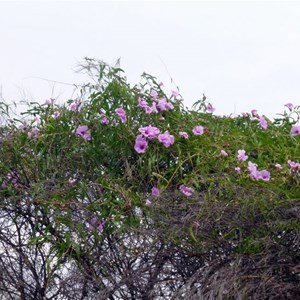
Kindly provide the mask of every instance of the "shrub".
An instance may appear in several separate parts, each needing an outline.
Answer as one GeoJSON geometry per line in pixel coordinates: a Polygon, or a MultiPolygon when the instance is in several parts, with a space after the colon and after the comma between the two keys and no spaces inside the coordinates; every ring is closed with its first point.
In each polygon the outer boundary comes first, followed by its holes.
{"type": "Polygon", "coordinates": [[[92,59],[86,59],[84,67],[94,79],[83,86],[82,95],[89,95],[78,99],[69,99],[65,105],[57,105],[53,98],[43,104],[31,103],[26,112],[1,126],[0,171],[0,205],[1,278],[0,289],[5,299],[202,299],[295,299],[299,293],[300,161],[299,107],[288,103],[283,114],[272,121],[254,111],[237,116],[215,116],[213,107],[204,96],[191,109],[185,108],[179,92],[166,92],[153,76],[144,73],[140,85],[130,86],[122,70],[92,59]]]}

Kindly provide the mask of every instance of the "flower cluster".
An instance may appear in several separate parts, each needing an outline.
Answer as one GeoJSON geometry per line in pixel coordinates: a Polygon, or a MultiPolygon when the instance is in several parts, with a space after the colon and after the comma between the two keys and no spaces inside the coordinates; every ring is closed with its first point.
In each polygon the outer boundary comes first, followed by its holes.
{"type": "Polygon", "coordinates": [[[175,139],[173,135],[171,135],[167,130],[166,132],[161,134],[159,128],[149,125],[150,126],[140,128],[138,129],[141,134],[136,137],[134,148],[138,153],[145,153],[148,147],[148,140],[156,139],[163,144],[167,148],[171,146],[174,143],[175,139]]]}
{"type": "Polygon", "coordinates": [[[250,160],[248,163],[248,168],[249,174],[251,179],[255,180],[259,180],[268,181],[270,180],[270,172],[266,171],[268,170],[263,170],[259,171],[257,168],[257,164],[253,163],[250,160]]]}
{"type": "Polygon", "coordinates": [[[152,103],[150,106],[148,105],[147,101],[140,97],[138,99],[138,107],[144,109],[145,113],[148,114],[162,112],[172,110],[174,109],[174,105],[165,98],[157,99],[158,95],[156,91],[152,91],[151,93],[152,103]]]}

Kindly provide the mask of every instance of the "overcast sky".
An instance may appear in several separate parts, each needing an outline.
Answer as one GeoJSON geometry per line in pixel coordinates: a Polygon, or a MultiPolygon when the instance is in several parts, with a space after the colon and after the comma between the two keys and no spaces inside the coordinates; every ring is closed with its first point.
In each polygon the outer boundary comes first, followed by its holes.
{"type": "Polygon", "coordinates": [[[259,113],[271,116],[283,111],[283,105],[288,102],[300,105],[300,2],[243,2],[213,2],[174,2],[170,1],[134,2],[121,1],[97,2],[78,1],[74,2],[14,2],[0,2],[0,84],[3,98],[8,102],[21,100],[25,98],[41,102],[50,97],[57,98],[62,102],[74,96],[73,87],[40,79],[41,78],[74,84],[82,84],[83,77],[75,73],[76,65],[85,57],[95,57],[112,64],[121,57],[121,66],[125,71],[131,83],[138,83],[140,74],[145,71],[154,75],[161,81],[165,83],[167,91],[176,87],[170,83],[172,78],[189,106],[201,97],[204,93],[217,109],[216,114],[238,113],[256,108],[259,113]]]}

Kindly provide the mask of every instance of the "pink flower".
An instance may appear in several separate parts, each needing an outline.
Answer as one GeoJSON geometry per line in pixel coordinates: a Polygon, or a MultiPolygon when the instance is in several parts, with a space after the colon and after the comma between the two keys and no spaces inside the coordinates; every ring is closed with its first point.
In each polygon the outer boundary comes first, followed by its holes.
{"type": "Polygon", "coordinates": [[[223,157],[227,157],[228,155],[228,154],[225,150],[221,150],[220,153],[223,157]]]}
{"type": "Polygon", "coordinates": [[[135,146],[134,144],[134,149],[139,153],[145,153],[145,151],[146,151],[148,147],[148,143],[146,139],[141,135],[139,135],[136,137],[135,146]]]}
{"type": "Polygon", "coordinates": [[[167,131],[163,134],[159,134],[158,136],[158,140],[162,143],[163,143],[166,148],[167,148],[174,143],[175,139],[173,135],[170,135],[168,131],[167,131]]]}
{"type": "Polygon", "coordinates": [[[86,140],[89,141],[91,140],[91,133],[88,127],[89,126],[84,125],[80,125],[80,127],[79,125],[76,131],[76,134],[82,137],[86,140]]]}
{"type": "Polygon", "coordinates": [[[115,111],[120,119],[122,123],[124,123],[128,120],[127,119],[125,110],[121,107],[120,107],[115,110],[115,111]]]}
{"type": "Polygon", "coordinates": [[[247,160],[248,158],[247,154],[246,156],[246,151],[244,150],[238,150],[238,154],[237,156],[238,160],[243,161],[247,160]]]}
{"type": "Polygon", "coordinates": [[[194,127],[192,131],[194,135],[202,135],[204,132],[204,127],[202,126],[198,126],[194,127]]]}
{"type": "Polygon", "coordinates": [[[293,106],[294,107],[292,103],[286,103],[284,106],[288,108],[290,111],[293,110],[293,106]]]}
{"type": "Polygon", "coordinates": [[[206,111],[210,113],[212,113],[216,110],[215,109],[212,105],[213,104],[209,103],[208,104],[206,108],[206,111]]]}
{"type": "Polygon", "coordinates": [[[284,168],[278,163],[277,162],[274,166],[276,169],[281,170],[284,168]]]}
{"type": "Polygon", "coordinates": [[[185,138],[183,139],[188,139],[189,137],[187,132],[180,131],[179,133],[180,137],[185,138]]]}
{"type": "Polygon", "coordinates": [[[160,192],[158,188],[156,187],[152,187],[151,193],[153,195],[151,196],[158,197],[160,196],[160,192]]]}
{"type": "Polygon", "coordinates": [[[140,133],[142,133],[143,136],[149,139],[151,139],[156,138],[159,133],[160,135],[160,130],[156,127],[154,127],[150,125],[149,126],[141,128],[138,129],[140,133]]]}
{"type": "Polygon", "coordinates": [[[184,185],[180,185],[179,189],[184,195],[188,197],[191,196],[194,191],[194,189],[186,186],[184,185]]]}
{"type": "Polygon", "coordinates": [[[81,103],[79,100],[75,100],[70,104],[69,109],[69,110],[73,111],[77,111],[81,103]]]}
{"type": "Polygon", "coordinates": [[[291,137],[292,136],[295,136],[300,134],[300,125],[297,125],[293,126],[290,132],[291,137]]]}
{"type": "Polygon", "coordinates": [[[268,125],[267,121],[266,120],[262,115],[259,119],[261,128],[266,129],[267,129],[268,125]]]}

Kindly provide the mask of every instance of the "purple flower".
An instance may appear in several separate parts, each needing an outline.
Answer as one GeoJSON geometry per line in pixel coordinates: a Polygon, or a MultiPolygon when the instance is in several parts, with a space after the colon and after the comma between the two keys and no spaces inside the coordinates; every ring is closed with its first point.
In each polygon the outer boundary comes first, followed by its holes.
{"type": "Polygon", "coordinates": [[[180,131],[179,133],[180,137],[185,138],[183,139],[188,139],[189,137],[187,132],[180,131]]]}
{"type": "Polygon", "coordinates": [[[227,157],[228,155],[228,154],[225,150],[221,150],[220,153],[223,157],[227,157]]]}
{"type": "Polygon", "coordinates": [[[250,114],[247,112],[243,112],[240,114],[244,117],[248,117],[250,114]]]}
{"type": "Polygon", "coordinates": [[[152,113],[158,113],[157,106],[156,108],[156,104],[157,103],[153,102],[151,108],[150,106],[151,112],[152,113]]]}
{"type": "Polygon", "coordinates": [[[288,161],[288,165],[289,163],[291,173],[300,173],[300,163],[289,160],[288,161]]]}
{"type": "Polygon", "coordinates": [[[25,123],[23,123],[17,128],[23,132],[28,128],[28,125],[25,123]]]}
{"type": "Polygon", "coordinates": [[[167,111],[167,102],[165,98],[161,98],[163,99],[160,99],[156,105],[157,110],[160,111],[167,111]]]}
{"type": "Polygon", "coordinates": [[[70,104],[69,109],[69,110],[73,111],[77,111],[81,103],[79,100],[75,100],[70,104]]]}
{"type": "Polygon", "coordinates": [[[251,112],[252,116],[255,117],[259,117],[258,113],[256,109],[252,109],[251,112]]]}
{"type": "Polygon", "coordinates": [[[175,91],[172,90],[171,93],[171,98],[172,96],[176,98],[178,95],[179,97],[179,92],[175,91]]]}
{"type": "Polygon", "coordinates": [[[82,137],[86,140],[89,141],[91,140],[91,133],[88,127],[89,126],[84,125],[80,125],[80,127],[79,125],[76,131],[76,134],[82,137]]]}
{"type": "Polygon", "coordinates": [[[281,170],[284,168],[278,163],[277,162],[274,166],[276,169],[281,170]]]}
{"type": "Polygon", "coordinates": [[[55,100],[54,98],[49,98],[51,99],[47,99],[44,104],[45,105],[53,105],[53,104],[55,100]]]}
{"type": "Polygon", "coordinates": [[[290,111],[292,111],[294,106],[293,105],[292,103],[287,103],[283,106],[287,107],[290,111]]]}
{"type": "Polygon", "coordinates": [[[147,114],[151,114],[153,111],[151,107],[147,106],[144,108],[145,113],[147,114]]]}
{"type": "Polygon", "coordinates": [[[160,130],[156,127],[154,127],[150,125],[149,126],[141,128],[138,129],[140,133],[142,133],[143,136],[149,139],[151,139],[156,138],[159,133],[160,135],[160,130]]]}
{"type": "Polygon", "coordinates": [[[156,187],[152,187],[151,194],[151,195],[155,197],[159,197],[160,196],[160,192],[158,188],[156,187]]]}
{"type": "Polygon", "coordinates": [[[165,106],[166,108],[166,110],[173,110],[174,108],[173,104],[171,102],[167,102],[165,106]]]}
{"type": "Polygon", "coordinates": [[[108,125],[109,123],[109,121],[107,117],[103,112],[100,117],[100,123],[103,125],[108,125]]]}
{"type": "Polygon", "coordinates": [[[125,110],[121,107],[120,107],[115,110],[115,111],[120,119],[122,123],[124,123],[128,120],[127,119],[125,110]]]}
{"type": "Polygon", "coordinates": [[[267,121],[266,120],[262,115],[259,119],[261,128],[266,129],[267,129],[268,125],[267,121]]]}
{"type": "Polygon", "coordinates": [[[29,138],[37,139],[41,134],[41,130],[36,127],[34,127],[30,130],[32,131],[29,131],[27,135],[28,135],[29,138]]]}
{"type": "Polygon", "coordinates": [[[184,195],[188,197],[191,196],[194,191],[194,189],[186,186],[184,185],[180,185],[179,189],[184,195]]]}
{"type": "Polygon", "coordinates": [[[53,116],[54,119],[58,119],[60,116],[60,112],[58,111],[54,111],[53,116]]]}
{"type": "Polygon", "coordinates": [[[241,168],[239,167],[235,167],[235,171],[239,174],[241,173],[241,168]]]}
{"type": "Polygon", "coordinates": [[[246,156],[246,151],[244,150],[238,150],[238,154],[237,156],[238,160],[243,161],[247,160],[248,158],[247,154],[246,156]]]}
{"type": "Polygon", "coordinates": [[[290,132],[291,137],[292,136],[295,136],[300,134],[300,125],[297,125],[293,126],[290,132]]]}
{"type": "Polygon", "coordinates": [[[96,230],[100,233],[102,232],[104,228],[105,222],[103,219],[99,219],[99,218],[95,216],[91,218],[88,223],[88,229],[92,231],[92,230],[96,230]]]}
{"type": "Polygon", "coordinates": [[[248,163],[248,170],[250,174],[251,179],[255,180],[259,180],[268,181],[270,180],[270,172],[266,171],[268,170],[264,170],[258,171],[257,168],[257,164],[253,163],[250,160],[248,163]]]}
{"type": "Polygon", "coordinates": [[[146,109],[144,108],[148,107],[148,104],[147,103],[143,98],[139,97],[138,100],[138,107],[146,109]]]}
{"type": "Polygon", "coordinates": [[[134,149],[139,153],[145,153],[145,151],[146,151],[148,147],[148,143],[146,139],[141,135],[139,135],[136,137],[135,146],[134,144],[134,149]]]}
{"type": "Polygon", "coordinates": [[[210,113],[212,113],[216,110],[215,109],[212,105],[213,104],[209,103],[208,104],[206,108],[206,111],[210,113]]]}
{"type": "Polygon", "coordinates": [[[12,172],[7,173],[5,177],[5,179],[1,186],[1,188],[5,188],[9,183],[13,184],[14,187],[17,187],[17,183],[19,179],[18,173],[16,171],[12,171],[12,172]]]}
{"type": "Polygon", "coordinates": [[[158,95],[157,91],[153,90],[151,90],[150,95],[154,101],[155,100],[156,100],[158,96],[158,95]]]}
{"type": "Polygon", "coordinates": [[[194,127],[192,131],[194,135],[202,135],[204,132],[204,127],[202,126],[198,126],[194,127]]]}
{"type": "Polygon", "coordinates": [[[250,174],[250,177],[253,179],[258,180],[258,175],[257,164],[253,163],[250,160],[248,163],[248,170],[250,174]]]}
{"type": "Polygon", "coordinates": [[[162,143],[163,143],[166,148],[167,148],[174,143],[175,140],[173,135],[170,135],[168,131],[167,131],[163,134],[159,134],[158,136],[158,140],[162,143]]]}
{"type": "Polygon", "coordinates": [[[270,179],[270,172],[269,172],[266,170],[260,170],[262,171],[258,171],[257,178],[258,179],[260,179],[264,181],[269,181],[270,179]]]}

